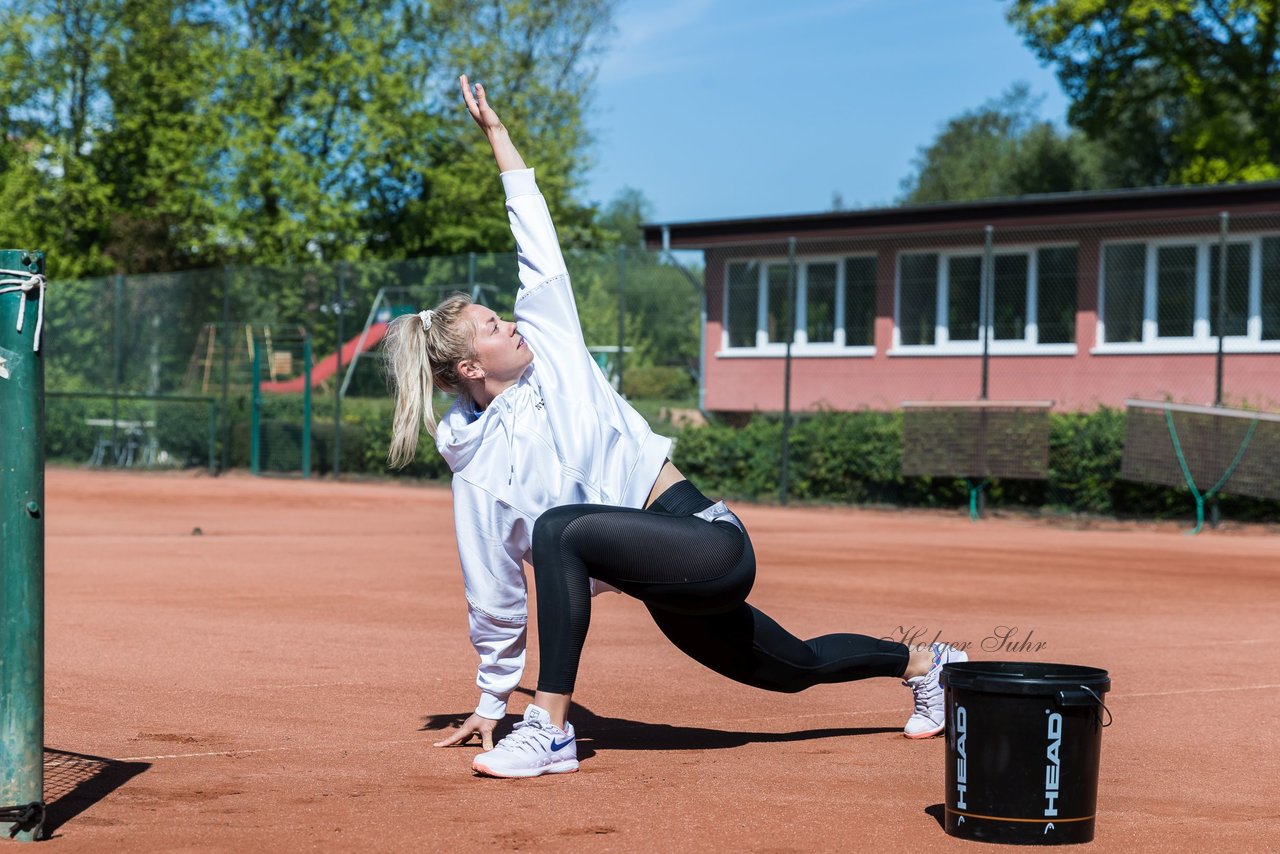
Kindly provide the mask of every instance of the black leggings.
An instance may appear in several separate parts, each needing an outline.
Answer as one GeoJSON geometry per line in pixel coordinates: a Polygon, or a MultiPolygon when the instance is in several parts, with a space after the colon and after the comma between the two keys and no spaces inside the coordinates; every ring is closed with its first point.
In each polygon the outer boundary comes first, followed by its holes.
{"type": "Polygon", "coordinates": [[[713,671],[747,685],[778,692],[798,692],[817,684],[845,682],[873,677],[901,677],[908,662],[908,648],[900,643],[854,634],[830,634],[802,642],[745,601],[755,578],[755,557],[747,534],[727,520],[709,522],[695,515],[713,504],[686,480],[669,488],[646,510],[596,505],[567,505],[547,511],[537,521],[532,535],[540,644],[539,691],[572,693],[590,620],[590,578],[601,580],[644,602],[660,629],[677,648],[713,671]]]}

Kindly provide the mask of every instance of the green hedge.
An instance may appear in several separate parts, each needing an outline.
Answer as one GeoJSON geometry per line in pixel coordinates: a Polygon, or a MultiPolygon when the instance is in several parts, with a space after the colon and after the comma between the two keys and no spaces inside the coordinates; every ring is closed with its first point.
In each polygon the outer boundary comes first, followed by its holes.
{"type": "MultiPolygon", "coordinates": [[[[901,413],[863,412],[828,412],[799,418],[793,423],[789,458],[790,496],[799,501],[884,504],[923,507],[966,506],[968,487],[964,480],[901,476],[901,413]]],[[[1125,481],[1118,479],[1124,438],[1124,410],[1102,408],[1095,412],[1051,415],[1050,473],[1047,481],[993,480],[985,489],[988,507],[1042,508],[1051,512],[1096,514],[1125,517],[1184,518],[1194,514],[1194,502],[1186,488],[1173,489],[1125,481]]],[[[781,462],[781,422],[778,417],[758,415],[740,429],[720,423],[679,432],[674,462],[704,490],[729,497],[769,501],[778,497],[781,462]]],[[[1280,521],[1280,502],[1226,495],[1220,499],[1223,515],[1233,520],[1280,521]]]]}

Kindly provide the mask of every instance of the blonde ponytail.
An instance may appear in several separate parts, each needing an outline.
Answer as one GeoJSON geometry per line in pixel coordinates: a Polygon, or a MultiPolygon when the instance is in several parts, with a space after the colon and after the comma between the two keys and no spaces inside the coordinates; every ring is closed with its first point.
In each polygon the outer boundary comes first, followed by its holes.
{"type": "Polygon", "coordinates": [[[432,403],[435,386],[448,393],[460,393],[462,382],[457,370],[459,361],[473,357],[473,327],[461,319],[462,311],[473,302],[466,294],[456,293],[442,301],[432,312],[429,328],[419,314],[405,315],[391,321],[383,344],[388,380],[396,401],[392,436],[388,458],[391,467],[402,468],[416,457],[420,425],[432,436],[436,435],[437,417],[432,403]]]}

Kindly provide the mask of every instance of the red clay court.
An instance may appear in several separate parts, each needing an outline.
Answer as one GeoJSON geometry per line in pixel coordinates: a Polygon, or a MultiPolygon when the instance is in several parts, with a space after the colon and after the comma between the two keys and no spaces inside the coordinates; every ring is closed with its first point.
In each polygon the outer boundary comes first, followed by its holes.
{"type": "MultiPolygon", "coordinates": [[[[477,747],[433,749],[442,729],[470,713],[477,695],[447,487],[88,472],[52,468],[47,475],[47,654],[46,791],[55,838],[40,848],[86,851],[372,850],[769,851],[964,851],[983,845],[947,837],[941,829],[944,739],[908,741],[899,732],[910,710],[910,692],[891,679],[817,688],[795,696],[744,688],[702,669],[668,646],[639,604],[616,595],[597,597],[572,720],[580,732],[580,773],[525,781],[478,778],[468,768],[477,747]]],[[[735,506],[751,531],[762,569],[751,601],[802,637],[840,629],[897,637],[905,629],[979,646],[1002,625],[1045,645],[1039,652],[981,652],[976,657],[1070,662],[1107,668],[1114,682],[1107,701],[1116,721],[1103,735],[1097,837],[1090,851],[1259,851],[1280,849],[1279,656],[1280,532],[1255,528],[1183,536],[1177,525],[1099,525],[1085,531],[1014,518],[972,523],[957,514],[735,506]]],[[[537,648],[534,628],[525,683],[531,686],[537,648]]],[[[528,692],[513,697],[513,714],[528,704],[528,692]]]]}

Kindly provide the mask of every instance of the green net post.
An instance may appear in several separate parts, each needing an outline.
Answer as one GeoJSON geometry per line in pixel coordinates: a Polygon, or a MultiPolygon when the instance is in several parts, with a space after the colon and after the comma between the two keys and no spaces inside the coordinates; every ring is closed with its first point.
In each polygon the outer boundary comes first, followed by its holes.
{"type": "Polygon", "coordinates": [[[42,317],[44,258],[41,252],[0,249],[0,544],[0,696],[0,834],[29,842],[39,837],[43,820],[44,639],[44,372],[39,340],[42,317]]]}
{"type": "MultiPolygon", "coordinates": [[[[1203,528],[1205,520],[1204,510],[1206,500],[1213,500],[1233,475],[1243,459],[1253,437],[1259,422],[1257,417],[1252,419],[1243,440],[1238,447],[1234,457],[1219,480],[1203,494],[1198,489],[1188,463],[1174,422],[1172,408],[1165,406],[1165,418],[1170,437],[1178,464],[1196,504],[1196,523],[1193,529],[1185,532],[1190,535],[1199,534],[1203,528]]],[[[1216,528],[1218,523],[1216,500],[1213,505],[1213,517],[1212,526],[1216,528]]]]}
{"type": "Polygon", "coordinates": [[[984,490],[987,484],[986,480],[976,483],[972,480],[966,480],[969,491],[969,515],[971,521],[978,521],[982,518],[985,504],[984,499],[984,490]]]}
{"type": "Polygon", "coordinates": [[[251,472],[255,475],[260,474],[261,450],[261,410],[262,406],[261,389],[261,348],[255,338],[253,342],[251,415],[250,436],[250,454],[251,472]]]}
{"type": "Polygon", "coordinates": [[[301,464],[303,478],[309,478],[311,473],[311,431],[312,409],[312,342],[309,332],[304,336],[303,347],[304,374],[303,401],[303,410],[301,464]]]}

